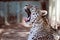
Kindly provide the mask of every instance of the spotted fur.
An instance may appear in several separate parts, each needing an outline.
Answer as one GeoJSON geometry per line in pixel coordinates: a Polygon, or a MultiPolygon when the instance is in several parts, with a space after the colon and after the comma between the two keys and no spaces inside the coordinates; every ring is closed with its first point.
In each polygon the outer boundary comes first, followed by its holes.
{"type": "Polygon", "coordinates": [[[33,10],[32,11],[31,15],[30,24],[31,22],[33,26],[32,27],[29,34],[28,39],[29,40],[54,40],[54,39],[51,33],[50,34],[50,29],[48,24],[46,18],[42,18],[39,13],[33,10]]]}

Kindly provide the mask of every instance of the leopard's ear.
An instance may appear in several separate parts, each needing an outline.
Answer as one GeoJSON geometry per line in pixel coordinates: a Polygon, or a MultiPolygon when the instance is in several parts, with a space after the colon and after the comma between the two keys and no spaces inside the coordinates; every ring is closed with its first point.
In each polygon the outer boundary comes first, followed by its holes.
{"type": "Polygon", "coordinates": [[[47,15],[47,11],[45,10],[40,10],[40,12],[39,13],[43,16],[47,15]]]}

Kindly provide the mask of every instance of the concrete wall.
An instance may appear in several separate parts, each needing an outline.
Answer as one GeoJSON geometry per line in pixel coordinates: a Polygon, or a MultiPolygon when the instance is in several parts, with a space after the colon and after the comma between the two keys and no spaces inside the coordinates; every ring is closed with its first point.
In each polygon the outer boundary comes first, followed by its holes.
{"type": "Polygon", "coordinates": [[[40,7],[40,3],[36,1],[30,1],[26,2],[28,1],[25,1],[21,2],[8,2],[10,3],[6,2],[0,2],[0,12],[3,14],[0,14],[1,16],[6,15],[7,12],[11,14],[14,15],[18,14],[16,13],[20,13],[24,16],[28,16],[27,15],[23,9],[23,8],[27,3],[38,6],[39,7],[40,7]],[[9,12],[7,11],[9,10],[9,12]],[[9,9],[8,9],[8,8],[9,8],[9,9]]]}

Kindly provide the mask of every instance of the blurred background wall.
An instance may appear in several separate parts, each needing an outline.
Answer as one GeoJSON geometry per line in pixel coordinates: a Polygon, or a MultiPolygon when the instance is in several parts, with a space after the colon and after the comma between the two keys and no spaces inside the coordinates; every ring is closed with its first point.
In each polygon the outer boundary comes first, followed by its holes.
{"type": "Polygon", "coordinates": [[[41,3],[38,1],[27,1],[29,2],[25,1],[18,1],[20,2],[16,1],[18,2],[14,1],[10,1],[12,2],[0,2],[0,16],[3,17],[4,17],[5,21],[6,24],[8,22],[6,21],[13,20],[14,20],[18,23],[21,21],[22,17],[27,17],[27,15],[24,10],[25,9],[23,9],[25,5],[29,3],[29,4],[37,6],[40,8],[41,8],[41,3]],[[11,16],[12,18],[10,18],[11,16]],[[13,16],[14,16],[15,17],[13,17],[13,16]],[[17,19],[14,19],[15,18],[17,19]]]}

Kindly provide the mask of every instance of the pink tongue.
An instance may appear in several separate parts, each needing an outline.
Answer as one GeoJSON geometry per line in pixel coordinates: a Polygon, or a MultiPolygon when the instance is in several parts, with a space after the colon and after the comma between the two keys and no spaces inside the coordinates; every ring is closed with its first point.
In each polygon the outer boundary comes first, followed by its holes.
{"type": "Polygon", "coordinates": [[[28,18],[24,18],[25,21],[30,20],[28,18]]]}

